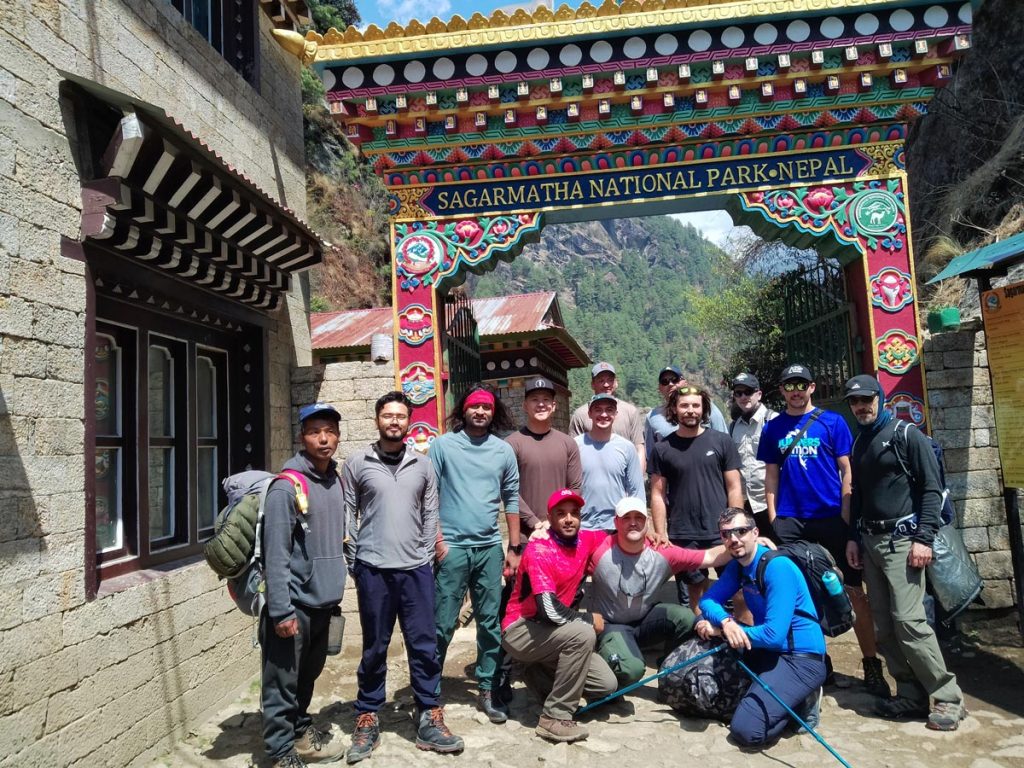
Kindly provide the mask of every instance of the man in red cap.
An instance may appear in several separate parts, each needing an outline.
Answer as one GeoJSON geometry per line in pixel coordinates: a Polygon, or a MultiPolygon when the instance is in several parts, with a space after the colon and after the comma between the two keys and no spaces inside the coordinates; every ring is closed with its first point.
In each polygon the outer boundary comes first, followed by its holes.
{"type": "Polygon", "coordinates": [[[551,495],[547,504],[550,537],[530,540],[525,550],[502,625],[502,646],[508,654],[525,665],[524,675],[527,685],[545,700],[536,732],[543,738],[557,742],[572,742],[585,739],[589,732],[573,719],[582,695],[595,699],[610,695],[617,687],[616,677],[606,662],[594,652],[597,636],[604,628],[600,614],[579,612],[572,607],[592,554],[607,537],[606,532],[580,530],[583,498],[570,489],[564,488],[551,495]]]}

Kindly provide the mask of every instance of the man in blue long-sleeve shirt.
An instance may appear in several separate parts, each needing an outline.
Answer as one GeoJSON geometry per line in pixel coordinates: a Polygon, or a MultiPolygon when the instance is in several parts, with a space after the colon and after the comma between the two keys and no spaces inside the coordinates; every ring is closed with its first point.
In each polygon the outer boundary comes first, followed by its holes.
{"type": "MultiPolygon", "coordinates": [[[[751,515],[742,509],[728,508],[720,515],[719,532],[733,560],[724,569],[719,579],[706,593],[699,605],[704,618],[694,628],[701,637],[722,636],[732,648],[746,652],[745,663],[792,709],[802,708],[812,694],[817,694],[826,676],[824,637],[816,618],[817,613],[805,580],[795,564],[786,557],[775,557],[768,562],[763,575],[764,594],[757,587],[756,574],[758,563],[769,549],[757,543],[758,530],[751,515]],[[753,626],[740,625],[723,606],[739,588],[755,621],[753,626]]],[[[744,746],[765,746],[775,741],[789,723],[788,712],[755,681],[741,701],[730,723],[731,736],[744,746]]]]}

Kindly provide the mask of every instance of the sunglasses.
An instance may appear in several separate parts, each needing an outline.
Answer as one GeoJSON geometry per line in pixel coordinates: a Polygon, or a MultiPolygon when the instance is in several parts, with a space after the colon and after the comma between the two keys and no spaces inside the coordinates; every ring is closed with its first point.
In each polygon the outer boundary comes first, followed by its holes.
{"type": "Polygon", "coordinates": [[[791,381],[783,384],[783,389],[787,392],[800,391],[802,392],[807,390],[810,386],[811,382],[801,381],[791,381]]]}
{"type": "Polygon", "coordinates": [[[870,404],[875,400],[875,396],[852,396],[847,398],[848,403],[852,406],[853,405],[863,405],[870,404]]]}
{"type": "Polygon", "coordinates": [[[700,388],[691,386],[686,386],[688,387],[683,387],[676,390],[679,394],[684,395],[700,395],[701,393],[700,388]]]}
{"type": "Polygon", "coordinates": [[[741,397],[749,397],[753,395],[755,391],[748,389],[734,389],[733,392],[733,396],[738,398],[741,397]]]}
{"type": "Polygon", "coordinates": [[[659,386],[669,386],[677,384],[681,380],[678,378],[663,378],[659,380],[659,386]]]}
{"type": "Polygon", "coordinates": [[[720,529],[720,536],[723,541],[727,541],[734,538],[738,540],[745,536],[753,530],[755,526],[742,526],[726,529],[720,529]]]}

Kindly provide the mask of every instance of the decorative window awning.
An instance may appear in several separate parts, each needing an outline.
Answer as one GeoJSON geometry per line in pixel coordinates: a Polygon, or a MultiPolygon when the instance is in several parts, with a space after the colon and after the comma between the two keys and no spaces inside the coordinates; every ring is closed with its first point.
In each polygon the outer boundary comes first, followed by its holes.
{"type": "Polygon", "coordinates": [[[166,114],[155,115],[149,110],[121,106],[125,112],[100,162],[101,177],[83,183],[82,241],[103,246],[108,251],[132,259],[243,304],[266,311],[274,310],[289,287],[291,275],[320,263],[325,245],[305,223],[279,204],[166,114]]]}
{"type": "Polygon", "coordinates": [[[981,248],[953,258],[945,268],[927,282],[929,284],[957,276],[967,277],[985,274],[1005,274],[1009,267],[1024,260],[1024,233],[1020,233],[998,242],[992,243],[981,248]]]}

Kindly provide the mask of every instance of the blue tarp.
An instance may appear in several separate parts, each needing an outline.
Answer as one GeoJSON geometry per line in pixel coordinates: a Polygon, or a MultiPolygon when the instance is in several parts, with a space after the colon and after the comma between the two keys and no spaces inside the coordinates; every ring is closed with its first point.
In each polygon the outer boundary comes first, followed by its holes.
{"type": "Polygon", "coordinates": [[[929,284],[953,277],[962,275],[988,271],[998,267],[1005,268],[1020,261],[1024,261],[1024,231],[1009,238],[956,257],[938,274],[926,282],[929,284]]]}

